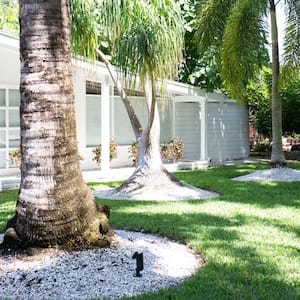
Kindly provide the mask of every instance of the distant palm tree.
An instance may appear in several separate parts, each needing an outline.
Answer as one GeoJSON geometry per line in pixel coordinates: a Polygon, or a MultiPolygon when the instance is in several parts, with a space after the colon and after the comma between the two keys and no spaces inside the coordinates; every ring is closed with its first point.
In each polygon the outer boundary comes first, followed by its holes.
{"type": "Polygon", "coordinates": [[[281,100],[279,92],[279,83],[280,79],[287,80],[295,74],[299,73],[300,67],[299,63],[300,53],[300,4],[299,0],[285,0],[281,1],[269,0],[230,0],[226,1],[212,0],[208,0],[200,7],[197,19],[197,42],[200,53],[206,50],[213,45],[219,47],[221,70],[221,75],[227,90],[231,96],[243,102],[243,97],[248,81],[254,77],[256,73],[265,63],[266,59],[266,55],[268,27],[265,23],[267,15],[270,15],[271,24],[270,29],[272,41],[272,134],[273,143],[272,147],[271,164],[274,168],[286,165],[282,147],[282,115],[281,100]],[[287,16],[287,22],[282,72],[280,70],[278,48],[278,36],[276,14],[276,8],[279,3],[283,4],[285,8],[287,16]]]}
{"type": "MultiPolygon", "coordinates": [[[[20,0],[20,40],[21,74],[20,86],[21,98],[21,151],[22,155],[21,176],[21,182],[14,222],[10,222],[9,227],[14,227],[17,235],[21,239],[23,244],[45,246],[56,244],[64,244],[70,239],[80,237],[94,244],[106,246],[110,243],[99,232],[99,221],[95,202],[81,175],[77,145],[72,74],[70,38],[69,5],[69,0],[51,1],[20,0]]],[[[103,228],[107,228],[107,224],[101,224],[103,228]]]]}

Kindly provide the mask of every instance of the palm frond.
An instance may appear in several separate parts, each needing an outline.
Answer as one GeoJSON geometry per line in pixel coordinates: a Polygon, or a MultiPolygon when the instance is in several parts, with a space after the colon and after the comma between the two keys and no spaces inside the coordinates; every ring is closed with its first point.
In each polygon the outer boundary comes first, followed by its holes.
{"type": "Polygon", "coordinates": [[[181,59],[182,55],[184,33],[183,20],[178,5],[172,0],[167,0],[163,1],[159,0],[138,0],[129,1],[123,0],[103,0],[101,10],[101,21],[104,27],[105,34],[111,43],[115,61],[121,68],[125,75],[132,74],[137,74],[142,78],[151,70],[156,78],[164,79],[173,75],[181,59]]]}
{"type": "Polygon", "coordinates": [[[248,80],[253,78],[256,72],[267,60],[267,52],[266,48],[267,44],[265,23],[264,18],[267,9],[266,2],[268,1],[250,0],[241,0],[236,2],[229,16],[223,38],[223,41],[221,53],[221,63],[222,67],[221,71],[221,75],[225,82],[225,86],[231,96],[243,102],[243,96],[248,80]]]}
{"type": "Polygon", "coordinates": [[[197,26],[196,27],[195,39],[197,42],[197,47],[201,55],[211,46],[215,46],[219,47],[221,45],[226,24],[227,19],[230,13],[232,6],[237,0],[219,1],[221,0],[208,0],[203,3],[199,8],[197,15],[196,22],[197,26]]]}
{"type": "Polygon", "coordinates": [[[75,54],[94,61],[96,60],[96,50],[98,47],[99,25],[97,21],[98,19],[98,5],[96,0],[70,0],[71,20],[71,41],[73,53],[75,54]]]}
{"type": "Polygon", "coordinates": [[[282,83],[288,83],[298,75],[300,71],[300,2],[293,0],[286,1],[287,14],[287,18],[285,32],[284,44],[283,63],[281,73],[281,79],[282,83]]]}

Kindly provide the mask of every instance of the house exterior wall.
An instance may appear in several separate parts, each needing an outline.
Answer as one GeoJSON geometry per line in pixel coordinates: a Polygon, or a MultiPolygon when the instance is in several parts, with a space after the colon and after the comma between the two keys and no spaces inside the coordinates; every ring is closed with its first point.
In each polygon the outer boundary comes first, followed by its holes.
{"type": "Polygon", "coordinates": [[[0,64],[1,68],[0,77],[0,84],[4,85],[8,85],[19,86],[20,69],[19,52],[18,48],[19,46],[19,42],[17,39],[9,37],[10,36],[2,35],[3,43],[0,43],[0,64]]]}
{"type": "Polygon", "coordinates": [[[200,121],[201,110],[199,102],[175,102],[175,135],[183,140],[184,147],[183,150],[183,159],[188,160],[200,160],[201,145],[200,141],[201,135],[201,119],[200,121]]]}
{"type": "Polygon", "coordinates": [[[248,123],[248,111],[246,106],[240,105],[235,101],[227,99],[222,93],[208,93],[205,98],[190,98],[180,97],[176,99],[175,126],[176,136],[181,137],[185,146],[183,159],[188,160],[201,160],[206,159],[216,163],[220,163],[229,160],[243,158],[249,156],[248,123]],[[202,128],[200,124],[205,124],[202,128]],[[201,155],[204,151],[205,155],[201,155]]]}
{"type": "MultiPolygon", "coordinates": [[[[190,160],[205,160],[209,158],[215,161],[245,157],[249,154],[248,139],[248,116],[246,107],[238,105],[233,101],[224,99],[223,95],[217,93],[207,94],[199,89],[191,86],[175,82],[168,81],[165,88],[166,92],[165,99],[159,100],[159,106],[161,122],[161,142],[167,142],[175,137],[182,137],[184,144],[184,158],[190,160]]],[[[129,147],[134,139],[134,135],[126,111],[120,98],[114,95],[113,84],[104,65],[98,62],[94,67],[82,62],[74,61],[74,88],[78,146],[79,152],[83,159],[81,163],[82,169],[100,169],[93,159],[92,149],[100,142],[104,147],[106,167],[117,167],[132,166],[133,161],[129,157],[129,147]],[[109,138],[113,138],[118,144],[118,158],[113,160],[109,164],[109,138]],[[91,81],[101,85],[101,94],[95,95],[87,95],[87,81],[91,81]],[[89,138],[91,134],[97,135],[97,130],[100,136],[96,142],[89,138]],[[89,99],[93,99],[90,104],[89,99]]],[[[18,108],[17,99],[13,98],[19,87],[20,74],[19,51],[19,43],[18,39],[0,33],[0,175],[4,171],[16,170],[14,166],[9,163],[9,151],[15,150],[19,143],[19,125],[15,119],[18,108]],[[6,102],[1,98],[1,94],[5,94],[6,102]],[[14,106],[9,106],[9,103],[14,103],[14,106]]],[[[143,124],[146,120],[146,109],[143,98],[136,96],[131,99],[143,124]]]]}
{"type": "Polygon", "coordinates": [[[207,104],[207,149],[208,157],[212,162],[219,163],[228,160],[238,159],[246,157],[249,155],[248,122],[248,111],[246,107],[238,104],[234,101],[230,100],[226,100],[219,102],[214,102],[213,100],[207,104]]]}
{"type": "Polygon", "coordinates": [[[20,67],[18,47],[19,43],[17,39],[13,39],[6,35],[2,36],[3,43],[0,43],[0,67],[1,65],[0,74],[0,170],[7,169],[12,166],[9,159],[9,152],[14,150],[19,144],[19,87],[20,67]]]}

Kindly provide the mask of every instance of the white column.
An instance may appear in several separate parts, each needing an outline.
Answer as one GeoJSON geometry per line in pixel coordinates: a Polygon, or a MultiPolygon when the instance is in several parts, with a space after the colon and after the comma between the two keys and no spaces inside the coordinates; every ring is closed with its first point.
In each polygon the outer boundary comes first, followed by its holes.
{"type": "Polygon", "coordinates": [[[101,81],[101,169],[102,171],[109,170],[110,168],[110,104],[109,106],[110,101],[110,97],[109,80],[108,76],[105,76],[104,80],[101,81]]]}
{"type": "Polygon", "coordinates": [[[200,103],[201,103],[201,131],[200,129],[201,135],[201,147],[200,160],[204,161],[208,159],[207,156],[207,99],[203,100],[202,99],[200,103]]]}

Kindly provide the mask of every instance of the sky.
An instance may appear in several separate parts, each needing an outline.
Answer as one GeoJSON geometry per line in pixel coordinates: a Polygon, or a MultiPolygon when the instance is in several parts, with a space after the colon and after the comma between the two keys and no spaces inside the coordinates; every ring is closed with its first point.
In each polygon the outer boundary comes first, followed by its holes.
{"type": "Polygon", "coordinates": [[[283,7],[278,6],[277,9],[276,13],[277,19],[278,25],[277,23],[278,28],[279,42],[280,51],[280,55],[282,55],[282,51],[284,35],[284,31],[285,15],[283,7]]]}
{"type": "MultiPolygon", "coordinates": [[[[283,6],[279,3],[276,7],[277,24],[278,32],[279,51],[279,56],[281,57],[283,53],[283,48],[284,32],[285,14],[283,6]]],[[[269,54],[271,58],[271,37],[269,37],[270,46],[269,50],[269,54]]],[[[268,15],[268,23],[270,27],[270,18],[268,15]]]]}

